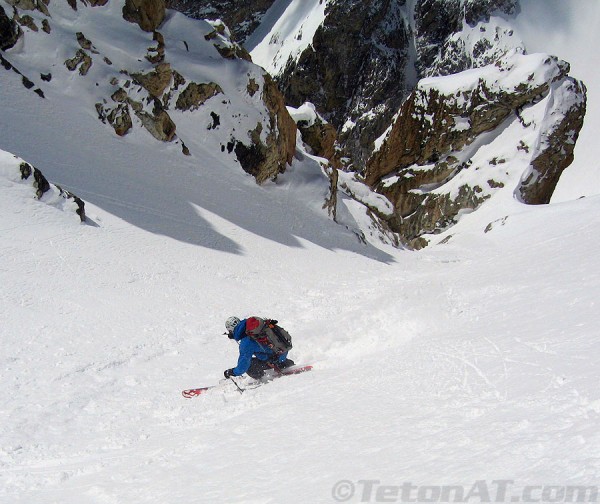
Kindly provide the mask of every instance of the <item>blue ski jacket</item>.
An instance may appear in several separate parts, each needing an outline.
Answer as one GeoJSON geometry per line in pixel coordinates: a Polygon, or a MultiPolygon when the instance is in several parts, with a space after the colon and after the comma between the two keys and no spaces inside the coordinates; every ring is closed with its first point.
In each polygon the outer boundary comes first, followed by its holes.
{"type": "Polygon", "coordinates": [[[239,344],[239,356],[237,365],[233,370],[233,376],[240,376],[247,372],[250,366],[252,358],[254,357],[262,361],[271,361],[275,363],[283,363],[287,357],[287,352],[278,356],[269,348],[261,345],[252,338],[247,336],[245,332],[247,319],[243,319],[235,328],[233,333],[233,337],[239,344]]]}

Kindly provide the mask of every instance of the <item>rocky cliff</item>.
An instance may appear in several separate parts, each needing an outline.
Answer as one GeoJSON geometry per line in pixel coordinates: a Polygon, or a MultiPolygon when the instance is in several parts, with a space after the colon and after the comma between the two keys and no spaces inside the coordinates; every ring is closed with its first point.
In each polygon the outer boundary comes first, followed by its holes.
{"type": "Polygon", "coordinates": [[[81,105],[91,108],[112,134],[126,137],[139,130],[190,155],[191,140],[204,142],[218,155],[229,156],[260,183],[277,177],[293,159],[298,128],[310,153],[327,159],[330,166],[324,166],[330,185],[325,205],[335,219],[338,190],[361,202],[379,233],[392,243],[419,247],[500,192],[529,204],[547,203],[563,170],[569,166],[586,109],[586,86],[569,76],[568,64],[548,55],[530,56],[511,28],[511,20],[520,12],[517,0],[295,0],[289,2],[225,0],[69,0],[67,4],[49,0],[0,0],[0,63],[38,97],[51,99],[63,82],[92,96],[81,105]],[[29,60],[41,44],[58,46],[57,61],[44,62],[33,72],[29,60]],[[294,122],[285,106],[312,108],[314,120],[294,122]],[[119,34],[127,32],[137,43],[124,43],[119,34]],[[193,20],[166,8],[175,8],[199,20],[193,20]]]}
{"type": "Polygon", "coordinates": [[[299,129],[311,150],[329,158],[333,166],[354,172],[351,191],[346,177],[342,190],[359,199],[355,184],[363,184],[390,200],[393,210],[377,205],[368,209],[380,227],[397,233],[400,241],[416,248],[428,243],[424,236],[441,232],[457,221],[460,215],[477,208],[499,190],[508,191],[524,203],[547,203],[562,171],[571,163],[575,144],[585,116],[585,85],[568,76],[568,64],[550,56],[528,57],[521,41],[515,36],[510,22],[519,12],[518,0],[378,0],[367,2],[356,0],[292,1],[284,8],[265,10],[270,2],[197,2],[230,22],[241,41],[248,40],[251,54],[272,71],[290,106],[298,107],[307,101],[313,104],[322,122],[299,129]],[[242,23],[233,14],[242,6],[253,15],[242,23]],[[507,131],[515,135],[507,139],[507,131]]]}
{"type": "MultiPolygon", "coordinates": [[[[291,42],[283,40],[276,24],[269,18],[274,29],[265,35],[281,63],[272,70],[290,106],[298,107],[305,102],[314,103],[322,116],[336,128],[340,143],[351,160],[355,170],[363,170],[374,148],[374,141],[385,131],[401,104],[415,87],[419,78],[449,74],[491,63],[520,43],[513,40],[510,26],[497,17],[490,23],[493,14],[510,15],[517,11],[517,0],[418,0],[414,3],[403,0],[331,0],[312,3],[316,12],[325,4],[323,20],[304,21],[293,19],[295,9],[308,19],[311,15],[304,5],[312,2],[291,2],[287,11],[279,14],[293,17],[286,23],[296,25],[296,30],[284,33],[288,39],[302,40],[309,36],[305,49],[297,53],[287,55],[284,49],[291,42]],[[307,26],[318,21],[320,26],[311,32],[307,26]]],[[[197,17],[208,16],[218,17],[226,21],[241,42],[247,40],[260,23],[273,1],[236,1],[216,2],[209,0],[170,0],[170,6],[197,17]]],[[[267,67],[267,63],[260,58],[260,63],[267,67]]]]}
{"type": "Polygon", "coordinates": [[[448,76],[422,80],[402,106],[397,117],[378,149],[368,161],[364,181],[393,202],[394,213],[381,217],[413,246],[420,247],[427,243],[420,236],[445,231],[462,212],[476,209],[496,192],[502,190],[509,191],[526,204],[548,203],[562,171],[572,160],[574,146],[583,123],[586,105],[586,94],[584,85],[568,76],[569,67],[567,63],[546,55],[524,55],[513,53],[502,58],[493,65],[448,76]]]}

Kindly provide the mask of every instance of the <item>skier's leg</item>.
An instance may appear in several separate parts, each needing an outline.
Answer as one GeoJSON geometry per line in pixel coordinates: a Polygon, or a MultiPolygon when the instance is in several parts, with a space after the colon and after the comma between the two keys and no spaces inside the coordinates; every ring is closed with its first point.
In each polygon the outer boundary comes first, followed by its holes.
{"type": "Polygon", "coordinates": [[[265,370],[269,368],[269,367],[266,361],[262,361],[256,358],[252,358],[250,366],[246,374],[251,377],[258,380],[263,377],[265,370]]]}
{"type": "Polygon", "coordinates": [[[279,368],[280,369],[285,369],[295,365],[294,361],[288,358],[287,358],[281,363],[277,363],[277,365],[279,368]]]}

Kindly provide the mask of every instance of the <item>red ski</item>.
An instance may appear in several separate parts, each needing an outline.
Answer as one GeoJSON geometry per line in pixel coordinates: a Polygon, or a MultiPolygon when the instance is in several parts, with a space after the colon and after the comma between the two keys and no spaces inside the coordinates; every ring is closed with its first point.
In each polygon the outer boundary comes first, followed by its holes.
{"type": "MultiPolygon", "coordinates": [[[[276,378],[283,376],[287,376],[301,373],[312,370],[313,365],[305,365],[307,366],[293,367],[287,369],[281,370],[276,374],[269,376],[269,381],[276,378]]],[[[202,394],[209,390],[217,387],[217,385],[211,385],[213,386],[201,387],[202,388],[189,389],[182,391],[183,397],[187,398],[191,398],[202,394]]],[[[261,382],[259,381],[256,383],[261,384],[261,382]]]]}
{"type": "Polygon", "coordinates": [[[193,389],[183,390],[182,393],[183,397],[187,398],[191,398],[199,395],[211,389],[217,387],[215,386],[207,386],[209,387],[205,387],[193,389]]]}

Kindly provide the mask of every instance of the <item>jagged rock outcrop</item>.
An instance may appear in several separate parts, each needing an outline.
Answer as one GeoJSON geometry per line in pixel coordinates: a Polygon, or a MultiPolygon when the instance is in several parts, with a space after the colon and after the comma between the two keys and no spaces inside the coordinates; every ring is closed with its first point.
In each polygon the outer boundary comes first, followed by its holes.
{"type": "Polygon", "coordinates": [[[209,33],[205,35],[205,40],[209,41],[213,41],[213,45],[217,50],[221,56],[227,59],[243,59],[247,61],[252,61],[250,54],[240,45],[234,42],[229,28],[219,20],[212,23],[214,29],[209,33]]]}
{"type": "Polygon", "coordinates": [[[2,6],[0,6],[0,50],[4,51],[14,46],[22,33],[18,23],[13,19],[9,18],[2,6]]]}
{"type": "MultiPolygon", "coordinates": [[[[517,11],[517,0],[372,0],[332,0],[320,3],[290,3],[311,19],[292,27],[298,48],[277,60],[275,79],[250,62],[249,52],[233,40],[234,33],[243,41],[274,1],[195,0],[196,14],[229,20],[232,32],[223,21],[195,22],[172,12],[164,24],[165,4],[164,0],[125,0],[122,15],[149,33],[137,33],[144,44],[134,44],[136,53],[88,37],[73,26],[70,58],[22,80],[31,89],[41,78],[39,93],[50,80],[53,87],[66,73],[73,86],[94,94],[98,117],[122,137],[140,126],[158,140],[180,144],[183,153],[193,155],[195,140],[213,146],[260,182],[276,178],[294,158],[297,129],[312,153],[329,161],[318,160],[331,181],[326,206],[335,220],[338,189],[366,205],[380,234],[417,248],[426,243],[427,235],[445,231],[466,211],[476,209],[497,192],[509,193],[527,203],[547,202],[562,170],[572,161],[573,149],[585,112],[585,87],[568,76],[568,65],[548,56],[546,61],[524,56],[520,41],[514,40],[508,17],[517,11]],[[294,124],[280,89],[284,90],[288,105],[299,106],[309,100],[316,108],[314,122],[294,124]],[[66,69],[82,74],[75,80],[66,69]]],[[[12,16],[0,13],[0,24],[6,27],[0,42],[8,46],[15,43],[20,22],[27,37],[44,37],[51,31],[38,12],[31,19],[17,6],[12,16]]],[[[10,0],[14,3],[43,12],[44,0],[10,0]]],[[[278,23],[266,43],[289,47],[278,38],[278,23]]],[[[193,8],[189,0],[169,0],[172,7],[193,8]]],[[[91,3],[70,1],[74,8],[88,8],[91,3]]],[[[0,54],[1,65],[19,72],[0,54]]],[[[264,46],[254,54],[270,54],[264,46]]],[[[124,25],[119,8],[115,18],[124,25]]]]}
{"type": "Polygon", "coordinates": [[[164,19],[166,6],[165,0],[125,0],[125,4],[123,8],[123,18],[130,22],[137,23],[143,31],[154,32],[160,25],[164,19]]]}
{"type": "Polygon", "coordinates": [[[106,114],[101,104],[99,102],[96,106],[100,119],[104,121],[108,121],[114,129],[116,134],[120,136],[125,136],[133,126],[133,124],[128,106],[126,104],[122,103],[115,107],[106,114]]]}
{"type": "Polygon", "coordinates": [[[460,72],[469,68],[476,68],[495,62],[506,53],[507,48],[512,48],[520,42],[508,40],[513,36],[512,29],[501,26],[476,26],[479,22],[489,23],[491,15],[497,13],[511,15],[517,11],[518,0],[419,0],[415,6],[415,33],[417,56],[416,66],[420,77],[447,75],[460,72]],[[465,34],[475,40],[472,47],[467,47],[465,34]]]}
{"type": "Polygon", "coordinates": [[[79,68],[79,75],[86,76],[93,63],[92,59],[88,53],[82,49],[79,49],[76,53],[74,57],[69,59],[65,61],[65,65],[70,71],[74,71],[79,68]]]}
{"type": "MultiPolygon", "coordinates": [[[[356,171],[362,171],[373,150],[375,140],[386,130],[400,105],[412,90],[420,77],[446,75],[492,63],[520,43],[511,39],[512,31],[504,26],[483,26],[493,14],[511,15],[516,12],[518,0],[416,0],[413,13],[405,0],[375,0],[368,2],[360,0],[328,0],[324,19],[306,48],[296,57],[291,58],[275,76],[285,96],[287,104],[296,107],[307,101],[315,104],[319,112],[337,131],[340,145],[356,171]],[[464,43],[466,38],[472,41],[472,45],[464,43]]],[[[216,2],[212,0],[170,0],[168,5],[189,15],[224,19],[238,40],[245,40],[256,27],[261,17],[273,2],[264,0],[247,1],[231,0],[216,2]]],[[[270,35],[274,47],[284,43],[276,32],[270,35]]],[[[307,36],[299,27],[300,32],[290,35],[300,40],[307,36]]]]}
{"type": "Polygon", "coordinates": [[[357,169],[361,168],[372,149],[372,143],[385,129],[404,98],[416,83],[409,70],[411,37],[401,2],[352,0],[331,2],[327,4],[324,23],[316,32],[311,45],[302,53],[297,61],[290,61],[278,80],[289,104],[296,107],[307,101],[314,103],[320,114],[337,129],[342,144],[345,150],[354,161],[357,169]]]}
{"type": "MultiPolygon", "coordinates": [[[[212,46],[215,54],[210,56],[210,68],[220,64],[218,58],[238,60],[236,71],[247,77],[247,84],[242,84],[243,77],[239,79],[241,88],[229,83],[229,75],[235,75],[223,60],[223,77],[221,81],[196,82],[185,78],[182,74],[186,68],[174,69],[165,57],[168,40],[158,31],[153,32],[152,40],[157,43],[157,47],[149,47],[146,60],[153,64],[150,70],[131,72],[123,69],[111,78],[110,83],[114,90],[110,96],[95,104],[99,119],[111,125],[117,135],[124,136],[138,123],[158,140],[181,143],[182,152],[187,155],[192,154],[177,129],[177,113],[196,114],[206,118],[206,131],[217,131],[217,139],[227,135],[222,130],[228,130],[230,140],[214,146],[227,154],[233,153],[244,171],[253,175],[258,183],[275,178],[292,161],[295,151],[296,127],[287,110],[282,95],[271,78],[250,62],[247,52],[231,40],[228,28],[220,21],[201,24],[205,32],[197,32],[195,44],[203,45],[206,52],[212,46]]],[[[94,62],[94,45],[82,34],[78,34],[79,51],[85,52],[87,47],[94,62]]],[[[83,57],[75,59],[71,65],[73,69],[82,67],[83,57]]],[[[183,40],[183,46],[189,52],[188,42],[183,40]]]]}
{"type": "Polygon", "coordinates": [[[199,83],[191,82],[178,97],[175,105],[176,109],[186,111],[195,110],[202,106],[206,101],[215,96],[223,93],[222,88],[217,84],[213,82],[205,83],[199,83]]]}
{"type": "Polygon", "coordinates": [[[531,203],[548,201],[561,172],[572,160],[572,150],[583,121],[585,110],[585,89],[581,83],[568,77],[569,65],[553,57],[541,55],[526,56],[513,54],[488,67],[443,78],[423,80],[401,108],[381,147],[369,160],[365,174],[365,182],[390,200],[394,206],[393,215],[381,217],[414,247],[426,244],[420,237],[425,234],[441,232],[454,223],[461,212],[475,209],[496,191],[503,188],[515,178],[521,179],[526,171],[525,180],[513,188],[524,201],[531,203]],[[507,159],[478,157],[478,151],[482,152],[503,133],[514,143],[509,146],[504,139],[501,152],[510,152],[510,156],[521,159],[507,163],[507,159]],[[512,138],[507,132],[511,128],[516,132],[512,138]]]}
{"type": "Polygon", "coordinates": [[[310,148],[310,152],[314,155],[328,160],[331,168],[333,169],[329,175],[330,180],[337,170],[346,168],[347,159],[343,158],[341,150],[338,142],[336,129],[321,117],[316,111],[313,103],[307,103],[296,109],[291,108],[293,117],[301,134],[302,142],[310,148]]]}
{"type": "Polygon", "coordinates": [[[161,108],[151,113],[145,111],[141,111],[136,113],[146,130],[159,141],[170,142],[175,138],[176,129],[176,125],[167,112],[161,108]]]}
{"type": "Polygon", "coordinates": [[[303,142],[308,145],[315,155],[327,159],[335,169],[341,169],[343,165],[341,158],[339,146],[337,140],[337,133],[335,128],[329,123],[321,121],[316,121],[310,125],[301,124],[302,122],[297,125],[301,133],[303,142]]]}
{"type": "Polygon", "coordinates": [[[37,9],[39,4],[42,3],[38,0],[5,0],[8,4],[18,9],[23,10],[33,10],[37,9]]]}
{"type": "Polygon", "coordinates": [[[35,190],[35,195],[38,200],[42,199],[47,193],[54,193],[48,199],[53,199],[69,205],[79,217],[82,223],[86,221],[85,208],[85,202],[69,191],[65,190],[59,186],[51,184],[42,173],[39,169],[26,162],[21,162],[19,165],[20,177],[22,181],[31,181],[32,186],[35,190]]]}
{"type": "Polygon", "coordinates": [[[130,111],[140,120],[142,126],[155,138],[160,141],[171,142],[175,138],[176,130],[176,125],[164,108],[162,99],[165,91],[172,81],[172,74],[167,64],[162,67],[161,71],[143,75],[138,75],[133,79],[139,87],[149,93],[145,103],[152,106],[145,105],[144,100],[137,100],[130,97],[126,91],[131,85],[131,81],[127,80],[112,95],[111,99],[114,105],[105,105],[101,103],[96,103],[96,110],[101,120],[110,124],[119,136],[125,136],[133,126],[132,117],[130,111]],[[168,74],[168,79],[164,77],[168,74]]]}
{"type": "Polygon", "coordinates": [[[296,135],[297,127],[287,110],[282,96],[273,80],[268,74],[263,74],[264,81],[261,95],[269,113],[269,124],[268,131],[263,136],[263,125],[259,122],[254,129],[248,132],[250,143],[241,140],[234,143],[233,147],[243,170],[254,176],[259,183],[276,178],[279,173],[283,173],[287,164],[291,164],[296,148],[296,135]]]}
{"type": "Polygon", "coordinates": [[[172,71],[169,63],[159,63],[151,72],[143,73],[132,73],[131,76],[134,82],[146,90],[153,98],[161,99],[165,91],[172,81],[172,71]]]}
{"type": "Polygon", "coordinates": [[[574,158],[573,154],[579,132],[583,125],[586,109],[586,89],[582,82],[567,78],[561,85],[554,90],[555,98],[546,112],[548,116],[557,118],[540,136],[540,147],[536,151],[531,164],[531,168],[524,177],[519,189],[520,198],[527,204],[548,204],[562,173],[572,162],[574,158]]]}

